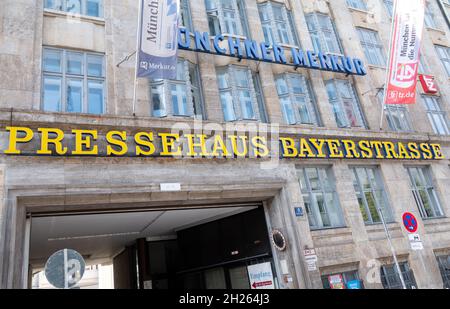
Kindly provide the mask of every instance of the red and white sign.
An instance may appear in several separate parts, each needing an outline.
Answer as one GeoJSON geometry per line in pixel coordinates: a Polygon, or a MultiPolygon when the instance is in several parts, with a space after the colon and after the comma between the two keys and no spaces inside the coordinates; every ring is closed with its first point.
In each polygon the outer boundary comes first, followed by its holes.
{"type": "Polygon", "coordinates": [[[410,233],[416,233],[418,229],[418,221],[416,217],[411,213],[410,212],[406,212],[402,215],[402,219],[405,229],[410,233]]]}
{"type": "Polygon", "coordinates": [[[421,83],[423,89],[425,93],[430,94],[436,94],[439,90],[436,82],[434,76],[428,75],[419,75],[419,79],[421,83]]]}
{"type": "Polygon", "coordinates": [[[416,88],[420,57],[420,47],[424,25],[425,0],[395,0],[395,10],[393,31],[391,41],[391,48],[390,61],[388,69],[388,79],[385,100],[385,104],[416,104],[416,88]]]}
{"type": "Polygon", "coordinates": [[[275,288],[274,284],[274,280],[273,276],[271,262],[261,264],[251,265],[247,267],[250,283],[251,289],[273,289],[275,288]]]}

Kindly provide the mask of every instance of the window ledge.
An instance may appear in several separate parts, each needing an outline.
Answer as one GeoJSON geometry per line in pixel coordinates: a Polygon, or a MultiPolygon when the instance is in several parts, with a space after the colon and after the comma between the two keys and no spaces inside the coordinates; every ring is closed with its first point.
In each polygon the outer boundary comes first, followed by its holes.
{"type": "Polygon", "coordinates": [[[338,227],[320,228],[311,228],[311,232],[313,235],[314,236],[322,236],[339,234],[351,232],[351,228],[350,228],[346,226],[340,226],[342,227],[338,227]]]}
{"type": "Polygon", "coordinates": [[[444,30],[432,27],[426,27],[427,30],[434,32],[438,32],[439,34],[446,35],[446,32],[444,30]]]}
{"type": "Polygon", "coordinates": [[[363,14],[374,16],[374,14],[370,11],[365,10],[352,7],[348,7],[349,10],[354,12],[365,13],[363,14]]]}
{"type": "MultiPolygon", "coordinates": [[[[383,229],[384,232],[383,224],[381,223],[372,223],[370,224],[365,224],[366,230],[370,232],[373,231],[375,231],[379,229],[383,229]]],[[[398,222],[391,222],[386,224],[388,228],[388,229],[393,228],[399,228],[399,226],[398,222]]]]}
{"type": "Polygon", "coordinates": [[[55,17],[64,17],[74,19],[79,19],[82,21],[90,22],[95,24],[104,26],[105,22],[104,18],[101,18],[89,16],[78,14],[74,14],[56,10],[50,9],[44,9],[44,16],[55,17]]]}
{"type": "Polygon", "coordinates": [[[386,67],[380,66],[379,65],[367,64],[368,68],[372,70],[386,70],[386,67]]]}
{"type": "Polygon", "coordinates": [[[441,216],[443,217],[426,218],[422,218],[422,220],[425,226],[430,225],[439,224],[443,222],[441,221],[449,221],[449,218],[445,216],[441,216]]]}

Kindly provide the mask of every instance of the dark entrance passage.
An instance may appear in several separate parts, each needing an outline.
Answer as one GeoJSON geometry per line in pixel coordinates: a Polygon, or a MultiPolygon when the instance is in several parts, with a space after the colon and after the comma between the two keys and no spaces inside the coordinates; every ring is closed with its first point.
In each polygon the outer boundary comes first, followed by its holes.
{"type": "Polygon", "coordinates": [[[250,289],[250,283],[247,268],[250,265],[272,261],[270,245],[263,208],[261,207],[237,215],[178,231],[176,240],[161,242],[147,242],[149,269],[148,279],[152,280],[152,287],[156,289],[173,288],[204,289],[250,289]]]}
{"type": "MultiPolygon", "coordinates": [[[[277,286],[276,276],[273,264],[270,241],[263,206],[256,204],[233,205],[210,207],[158,210],[103,213],[68,214],[63,213],[55,215],[47,214],[33,217],[30,244],[30,267],[33,275],[41,273],[48,257],[56,251],[67,248],[78,251],[84,258],[88,266],[102,265],[112,268],[111,284],[117,289],[251,289],[251,276],[260,265],[264,264],[264,271],[270,273],[273,287],[277,286]]],[[[89,287],[101,286],[92,279],[89,287]]]]}

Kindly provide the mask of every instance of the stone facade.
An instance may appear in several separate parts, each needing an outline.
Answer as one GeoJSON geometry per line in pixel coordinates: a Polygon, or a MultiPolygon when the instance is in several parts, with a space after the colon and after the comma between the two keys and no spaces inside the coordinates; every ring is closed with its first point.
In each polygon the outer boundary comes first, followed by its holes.
{"type": "MultiPolygon", "coordinates": [[[[412,251],[400,219],[403,212],[410,211],[420,217],[404,165],[431,166],[434,184],[445,215],[450,214],[450,160],[425,162],[419,161],[282,160],[275,169],[263,169],[257,159],[230,160],[146,158],[82,158],[14,157],[1,154],[0,162],[0,288],[21,288],[26,286],[27,271],[26,220],[28,212],[115,209],[172,205],[187,206],[192,204],[263,202],[267,212],[269,228],[280,229],[286,234],[289,245],[287,252],[274,252],[277,262],[286,258],[293,281],[282,284],[287,288],[322,288],[321,275],[357,269],[367,288],[382,288],[381,283],[366,280],[373,269],[372,261],[391,263],[391,254],[382,225],[365,226],[358,204],[349,166],[379,166],[396,223],[389,225],[399,259],[409,262],[419,288],[442,288],[443,284],[435,255],[450,252],[450,218],[420,220],[419,229],[425,248],[421,251],[412,251]],[[306,166],[332,166],[340,203],[345,219],[345,228],[311,231],[307,216],[296,218],[293,207],[305,207],[296,170],[306,166]],[[303,254],[306,248],[315,248],[318,255],[318,271],[308,271],[303,254]],[[159,183],[181,182],[183,191],[169,194],[159,191],[159,183]]],[[[43,0],[5,0],[0,11],[0,145],[2,154],[7,140],[5,126],[54,127],[69,131],[78,128],[96,128],[101,131],[116,129],[168,130],[180,122],[194,127],[194,119],[169,117],[163,119],[151,117],[149,83],[144,80],[138,80],[136,113],[133,117],[133,98],[134,58],[117,66],[120,61],[135,50],[138,0],[104,0],[104,18],[75,16],[51,10],[44,10],[43,0]],[[42,46],[63,48],[102,53],[106,60],[106,107],[103,116],[44,112],[42,106],[42,46]]],[[[348,77],[333,73],[298,69],[311,81],[322,126],[285,125],[273,75],[295,71],[287,66],[227,58],[181,51],[180,56],[198,64],[202,85],[202,94],[207,118],[203,123],[204,128],[213,128],[224,120],[218,89],[215,67],[234,63],[259,71],[266,112],[271,124],[279,124],[280,134],[357,139],[363,138],[398,141],[429,141],[442,144],[446,158],[450,158],[450,137],[434,135],[422,100],[409,108],[413,132],[392,132],[385,120],[383,130],[378,130],[381,108],[377,98],[377,88],[383,87],[386,72],[383,67],[368,65],[368,75],[364,77],[348,77]],[[341,129],[337,126],[324,82],[333,78],[346,78],[354,84],[368,128],[341,129]]],[[[332,16],[345,53],[366,60],[355,26],[378,31],[387,55],[390,30],[390,18],[382,0],[367,0],[368,12],[349,8],[345,0],[292,0],[273,2],[289,3],[302,49],[312,50],[313,46],[304,15],[314,11],[332,16]]],[[[435,45],[450,47],[450,31],[436,1],[429,1],[440,29],[425,28],[422,53],[430,72],[439,84],[442,108],[450,114],[450,80],[436,52],[435,45]]],[[[257,4],[265,1],[253,0],[244,2],[252,40],[265,41],[257,4]]],[[[209,32],[204,1],[189,1],[193,27],[199,31],[209,32]]],[[[230,124],[231,131],[246,131],[242,122],[230,124]]],[[[276,268],[282,282],[281,266],[277,263],[276,268]]]]}

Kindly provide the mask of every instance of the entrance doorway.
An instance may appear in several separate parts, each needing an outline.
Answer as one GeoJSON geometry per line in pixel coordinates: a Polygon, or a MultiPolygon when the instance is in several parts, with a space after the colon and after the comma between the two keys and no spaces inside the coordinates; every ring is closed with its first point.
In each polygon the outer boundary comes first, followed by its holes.
{"type": "Polygon", "coordinates": [[[157,210],[140,210],[121,212],[104,212],[44,214],[33,215],[31,222],[31,231],[29,259],[30,271],[29,288],[51,288],[46,282],[42,272],[49,257],[54,253],[62,249],[73,249],[80,253],[86,261],[87,270],[97,271],[97,275],[88,274],[89,284],[80,282],[80,288],[98,288],[109,287],[119,289],[147,288],[156,289],[251,289],[249,266],[270,263],[275,287],[277,283],[267,226],[263,206],[259,204],[242,204],[236,205],[161,209],[157,210]]]}

